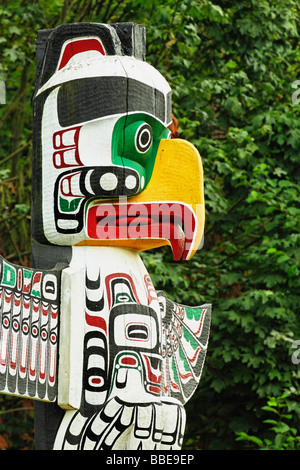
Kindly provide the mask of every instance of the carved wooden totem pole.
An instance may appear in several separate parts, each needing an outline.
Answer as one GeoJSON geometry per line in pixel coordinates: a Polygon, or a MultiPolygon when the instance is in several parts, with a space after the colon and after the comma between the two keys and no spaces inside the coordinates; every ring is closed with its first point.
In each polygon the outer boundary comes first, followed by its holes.
{"type": "Polygon", "coordinates": [[[32,268],[19,267],[1,258],[0,287],[1,302],[0,365],[0,392],[35,399],[36,449],[120,450],[125,449],[181,449],[185,425],[184,405],[194,392],[200,379],[207,348],[210,324],[210,304],[192,308],[174,303],[162,292],[156,292],[138,252],[169,244],[175,260],[189,260],[201,245],[204,228],[203,176],[200,155],[191,144],[183,140],[170,138],[171,110],[171,90],[165,79],[145,61],[145,28],[131,23],[106,25],[93,23],[65,24],[52,30],[39,31],[37,41],[37,72],[35,93],[33,98],[34,138],[32,197],[32,268]]]}

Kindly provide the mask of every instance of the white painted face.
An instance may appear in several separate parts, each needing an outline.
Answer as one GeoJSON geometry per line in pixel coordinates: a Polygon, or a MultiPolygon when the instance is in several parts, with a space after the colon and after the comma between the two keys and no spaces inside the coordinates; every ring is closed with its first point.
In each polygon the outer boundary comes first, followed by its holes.
{"type": "Polygon", "coordinates": [[[94,40],[99,50],[76,52],[81,50],[78,45],[72,49],[70,40],[64,44],[56,71],[52,76],[37,92],[36,99],[42,102],[41,131],[41,163],[42,231],[47,241],[53,244],[66,245],[74,245],[89,239],[84,215],[88,203],[95,199],[105,200],[124,196],[131,197],[143,191],[150,180],[159,141],[169,135],[168,127],[171,117],[170,87],[162,76],[151,66],[145,62],[128,56],[107,56],[98,38],[81,38],[79,42],[94,40]]]}

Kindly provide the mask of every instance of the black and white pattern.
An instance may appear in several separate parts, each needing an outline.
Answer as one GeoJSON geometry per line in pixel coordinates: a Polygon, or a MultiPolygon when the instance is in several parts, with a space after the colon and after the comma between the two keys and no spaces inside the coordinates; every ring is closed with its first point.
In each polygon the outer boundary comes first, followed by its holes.
{"type": "Polygon", "coordinates": [[[9,263],[0,256],[0,392],[48,401],[54,401],[57,397],[57,356],[59,317],[60,285],[60,271],[47,271],[25,268],[9,263]]]}

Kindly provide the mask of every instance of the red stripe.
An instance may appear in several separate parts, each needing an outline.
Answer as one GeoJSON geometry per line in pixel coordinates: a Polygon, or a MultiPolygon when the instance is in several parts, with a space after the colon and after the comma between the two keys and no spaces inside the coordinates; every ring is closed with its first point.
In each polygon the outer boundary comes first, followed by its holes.
{"type": "Polygon", "coordinates": [[[136,358],[132,357],[124,357],[121,359],[121,363],[125,365],[129,365],[133,366],[137,365],[137,361],[136,358]]]}
{"type": "Polygon", "coordinates": [[[96,39],[83,39],[81,40],[73,41],[67,44],[64,51],[62,58],[60,62],[58,70],[62,69],[69,61],[74,55],[91,50],[96,50],[105,56],[105,52],[102,45],[100,41],[96,39]]]}
{"type": "Polygon", "coordinates": [[[152,386],[151,384],[149,387],[149,391],[158,395],[160,395],[160,390],[161,392],[160,388],[152,386]]]}
{"type": "Polygon", "coordinates": [[[105,331],[105,333],[107,332],[107,328],[106,321],[102,318],[98,316],[93,316],[86,313],[85,312],[86,323],[90,326],[96,327],[101,329],[105,331]]]}

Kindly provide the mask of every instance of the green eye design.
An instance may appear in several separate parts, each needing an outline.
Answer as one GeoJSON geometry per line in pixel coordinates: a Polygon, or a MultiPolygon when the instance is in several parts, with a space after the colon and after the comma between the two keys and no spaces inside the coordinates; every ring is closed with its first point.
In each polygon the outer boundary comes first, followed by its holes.
{"type": "Polygon", "coordinates": [[[140,153],[144,153],[148,151],[152,144],[153,140],[153,138],[152,129],[150,125],[146,123],[144,123],[139,126],[136,132],[135,137],[135,146],[138,152],[140,153]]]}
{"type": "Polygon", "coordinates": [[[156,157],[157,150],[161,139],[167,139],[170,131],[158,120],[151,116],[141,113],[135,113],[121,117],[116,123],[113,131],[112,140],[112,161],[114,165],[129,167],[139,172],[140,180],[145,182],[141,185],[141,190],[145,189],[151,177],[156,157]]]}
{"type": "Polygon", "coordinates": [[[124,145],[123,150],[122,156],[139,162],[144,164],[148,156],[151,151],[153,140],[154,139],[153,134],[152,128],[149,123],[148,123],[143,120],[139,120],[126,125],[125,130],[123,144],[124,145]]]}

